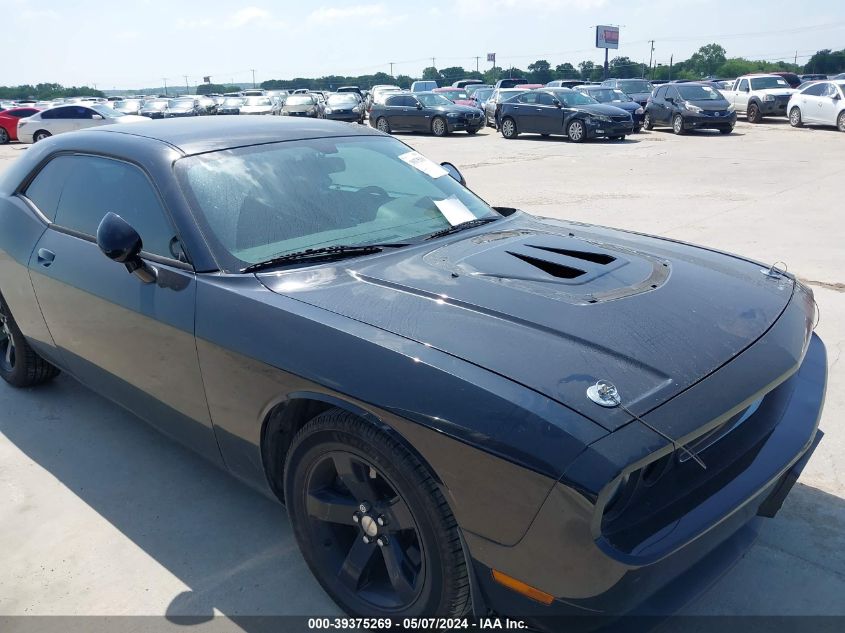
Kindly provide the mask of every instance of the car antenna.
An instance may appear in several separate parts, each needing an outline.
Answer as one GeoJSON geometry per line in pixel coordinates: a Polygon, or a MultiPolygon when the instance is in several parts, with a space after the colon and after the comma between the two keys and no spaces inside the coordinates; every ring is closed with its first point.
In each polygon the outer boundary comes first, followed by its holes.
{"type": "Polygon", "coordinates": [[[648,428],[672,443],[675,448],[682,450],[699,465],[705,470],[708,468],[698,455],[693,452],[684,444],[680,444],[670,436],[656,428],[622,404],[622,400],[617,388],[613,383],[605,380],[599,380],[587,389],[587,395],[590,400],[601,406],[609,408],[618,407],[643,424],[648,428]]]}

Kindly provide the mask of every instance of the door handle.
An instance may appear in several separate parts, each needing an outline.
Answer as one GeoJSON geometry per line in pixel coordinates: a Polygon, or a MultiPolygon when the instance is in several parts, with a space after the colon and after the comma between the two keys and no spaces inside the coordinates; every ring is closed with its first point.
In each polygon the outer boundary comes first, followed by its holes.
{"type": "Polygon", "coordinates": [[[40,248],[37,252],[37,261],[41,266],[48,267],[53,263],[56,254],[49,250],[44,248],[40,248]]]}

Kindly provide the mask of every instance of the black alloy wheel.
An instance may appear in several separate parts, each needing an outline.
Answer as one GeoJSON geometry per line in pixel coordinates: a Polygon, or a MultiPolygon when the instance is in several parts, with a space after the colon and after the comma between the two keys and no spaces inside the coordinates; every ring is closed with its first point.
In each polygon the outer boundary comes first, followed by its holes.
{"type": "Polygon", "coordinates": [[[433,118],[431,125],[431,130],[433,134],[438,137],[446,136],[449,133],[448,126],[446,121],[443,117],[437,116],[433,118]]]}
{"type": "Polygon", "coordinates": [[[570,141],[577,143],[584,142],[586,135],[586,129],[583,122],[579,119],[572,120],[567,127],[567,135],[570,141]]]}
{"type": "Polygon", "coordinates": [[[653,123],[651,114],[647,111],[644,116],[643,123],[643,129],[648,130],[652,130],[654,126],[653,123]]]}
{"type": "Polygon", "coordinates": [[[379,117],[376,122],[376,126],[379,131],[389,134],[390,132],[390,127],[388,122],[385,117],[379,117]]]}
{"type": "Polygon", "coordinates": [[[458,616],[467,612],[470,603],[467,569],[455,520],[431,475],[407,449],[375,427],[342,409],[331,409],[311,421],[295,436],[285,464],[285,497],[294,531],[306,562],[327,593],[350,615],[371,617],[458,616]]]}
{"type": "Polygon", "coordinates": [[[39,356],[29,345],[21,333],[2,296],[0,296],[0,376],[9,384],[16,387],[30,387],[48,381],[60,373],[58,369],[39,356]]]}
{"type": "Polygon", "coordinates": [[[756,124],[761,122],[763,118],[759,107],[756,103],[752,103],[748,105],[747,112],[747,118],[748,122],[756,124]]]}

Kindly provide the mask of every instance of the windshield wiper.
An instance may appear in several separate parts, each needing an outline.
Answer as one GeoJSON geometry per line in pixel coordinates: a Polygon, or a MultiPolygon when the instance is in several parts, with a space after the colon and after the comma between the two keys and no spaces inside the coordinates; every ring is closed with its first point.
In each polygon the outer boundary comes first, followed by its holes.
{"type": "Polygon", "coordinates": [[[466,221],[428,235],[425,239],[428,240],[448,235],[462,230],[471,228],[492,222],[500,218],[495,217],[486,217],[466,221]]]}
{"type": "Polygon", "coordinates": [[[249,265],[239,271],[243,273],[253,272],[281,265],[287,263],[315,259],[326,260],[326,261],[381,252],[385,247],[400,247],[408,245],[404,243],[384,243],[382,244],[358,245],[336,245],[287,253],[268,260],[249,265]]]}

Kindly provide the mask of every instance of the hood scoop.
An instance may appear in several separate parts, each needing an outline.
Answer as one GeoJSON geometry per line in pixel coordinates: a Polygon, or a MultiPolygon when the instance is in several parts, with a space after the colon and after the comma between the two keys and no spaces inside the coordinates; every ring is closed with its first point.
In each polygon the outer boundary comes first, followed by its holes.
{"type": "Polygon", "coordinates": [[[454,275],[468,275],[491,282],[577,304],[594,304],[656,289],[665,283],[670,271],[668,262],[647,254],[617,245],[589,240],[572,235],[564,236],[534,231],[503,231],[483,235],[450,244],[428,254],[425,258],[428,264],[447,270],[454,275]]]}

